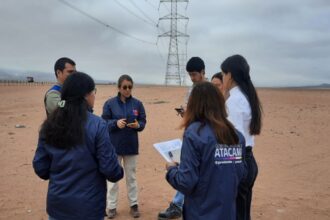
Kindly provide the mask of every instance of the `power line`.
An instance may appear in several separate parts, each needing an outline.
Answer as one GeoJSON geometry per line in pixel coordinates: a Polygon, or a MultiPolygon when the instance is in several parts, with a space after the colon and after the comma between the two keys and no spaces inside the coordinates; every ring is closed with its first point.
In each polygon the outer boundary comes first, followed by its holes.
{"type": "Polygon", "coordinates": [[[114,0],[115,2],[116,3],[121,7],[136,17],[148,24],[154,27],[155,27],[157,26],[152,23],[143,18],[136,14],[131,10],[119,2],[120,1],[114,0]]]}
{"type": "Polygon", "coordinates": [[[166,4],[164,5],[168,12],[171,13],[171,11],[166,4]]]}
{"type": "MultiPolygon", "coordinates": [[[[157,44],[156,42],[158,52],[161,58],[165,63],[166,61],[160,50],[159,46],[159,42],[161,42],[162,45],[163,43],[163,42],[158,40],[161,38],[158,37],[157,40],[157,44]]],[[[158,30],[158,36],[160,34],[159,29],[158,30]]]]}
{"type": "Polygon", "coordinates": [[[107,28],[111,29],[116,32],[125,36],[141,42],[144,43],[148,44],[157,45],[153,42],[152,42],[141,39],[129,34],[122,31],[106,23],[95,17],[80,9],[69,3],[64,0],[57,0],[60,2],[68,7],[69,7],[74,10],[84,15],[94,21],[106,27],[107,28]]]}
{"type": "Polygon", "coordinates": [[[147,0],[145,0],[150,6],[157,10],[159,9],[147,0]]]}
{"type": "Polygon", "coordinates": [[[150,21],[154,24],[156,25],[158,24],[154,21],[153,20],[153,19],[148,16],[143,10],[138,7],[136,3],[132,0],[129,0],[133,6],[137,8],[141,13],[142,14],[150,21]]]}

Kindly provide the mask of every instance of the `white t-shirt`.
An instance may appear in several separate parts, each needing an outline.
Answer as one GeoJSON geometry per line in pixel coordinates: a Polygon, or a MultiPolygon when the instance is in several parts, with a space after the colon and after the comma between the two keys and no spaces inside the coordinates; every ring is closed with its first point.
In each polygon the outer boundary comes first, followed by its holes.
{"type": "Polygon", "coordinates": [[[250,129],[249,129],[252,117],[251,112],[251,108],[249,103],[247,99],[238,86],[236,86],[229,90],[229,96],[227,100],[226,101],[226,105],[228,116],[228,120],[234,125],[236,129],[242,133],[244,137],[246,142],[246,146],[250,146],[253,147],[254,145],[254,136],[250,134],[250,129]]]}

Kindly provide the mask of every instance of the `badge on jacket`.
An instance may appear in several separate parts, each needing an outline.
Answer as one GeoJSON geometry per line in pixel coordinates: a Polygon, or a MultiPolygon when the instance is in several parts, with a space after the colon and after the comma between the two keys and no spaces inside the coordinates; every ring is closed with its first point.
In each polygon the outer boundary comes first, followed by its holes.
{"type": "Polygon", "coordinates": [[[216,144],[215,149],[214,159],[216,165],[223,164],[228,164],[241,163],[242,161],[242,145],[240,144],[234,145],[216,144]]]}

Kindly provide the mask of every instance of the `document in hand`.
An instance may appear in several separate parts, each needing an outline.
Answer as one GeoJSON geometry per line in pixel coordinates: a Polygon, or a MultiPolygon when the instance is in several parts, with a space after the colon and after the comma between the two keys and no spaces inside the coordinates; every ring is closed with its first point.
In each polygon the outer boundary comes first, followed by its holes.
{"type": "Polygon", "coordinates": [[[179,139],[173,139],[175,140],[164,141],[166,142],[161,142],[153,144],[153,145],[160,154],[164,157],[167,162],[176,162],[180,163],[180,157],[181,153],[182,141],[179,139]]]}

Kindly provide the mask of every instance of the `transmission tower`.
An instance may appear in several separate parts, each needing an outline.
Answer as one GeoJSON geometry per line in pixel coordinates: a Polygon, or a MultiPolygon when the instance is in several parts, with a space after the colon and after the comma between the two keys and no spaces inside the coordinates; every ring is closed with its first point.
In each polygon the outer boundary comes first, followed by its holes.
{"type": "MultiPolygon", "coordinates": [[[[181,20],[188,22],[189,18],[178,13],[178,3],[187,3],[186,8],[188,4],[189,0],[160,0],[160,4],[163,3],[167,4],[168,2],[171,5],[170,14],[164,16],[159,18],[159,21],[166,20],[170,20],[170,30],[158,36],[159,37],[169,37],[169,46],[167,62],[165,81],[165,85],[175,84],[179,85],[183,85],[185,82],[185,68],[182,68],[185,64],[187,56],[187,50],[183,48],[187,46],[187,40],[189,36],[186,32],[188,28],[185,28],[184,33],[178,30],[178,21],[181,20]],[[186,43],[183,44],[182,41],[179,41],[179,38],[184,38],[186,43]]],[[[187,27],[187,25],[184,26],[187,27]]]]}

